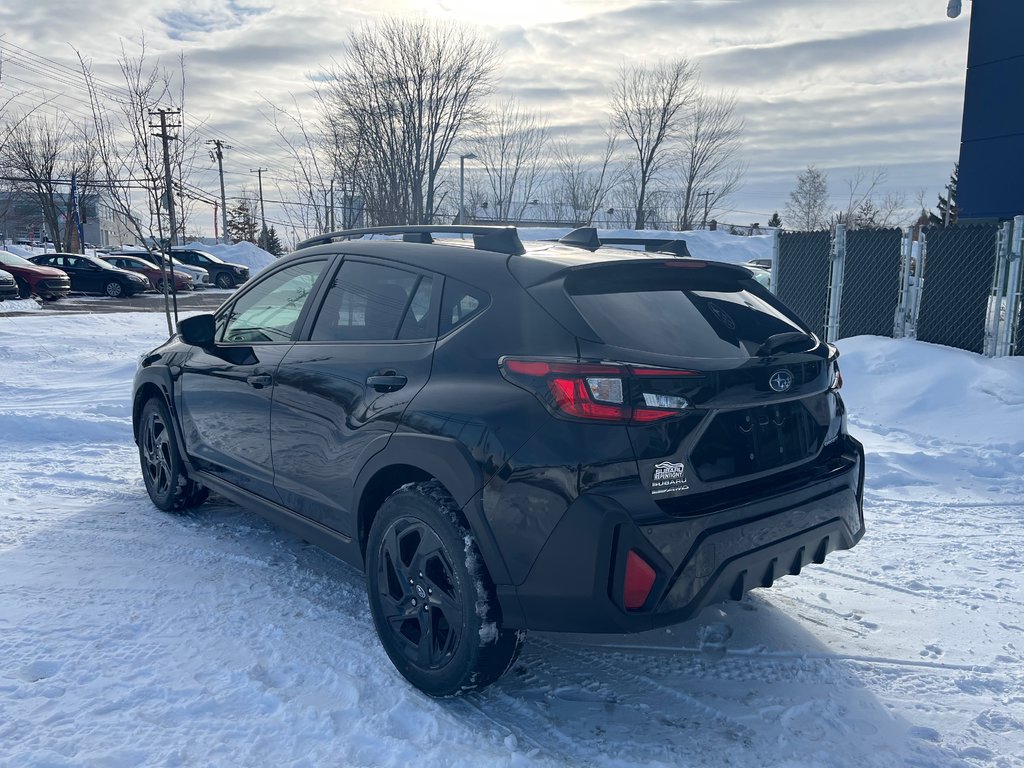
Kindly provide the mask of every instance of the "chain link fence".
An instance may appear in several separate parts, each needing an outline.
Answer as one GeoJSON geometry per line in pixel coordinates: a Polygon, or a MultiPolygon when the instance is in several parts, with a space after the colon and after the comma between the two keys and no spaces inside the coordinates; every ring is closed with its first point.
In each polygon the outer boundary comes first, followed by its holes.
{"type": "Polygon", "coordinates": [[[901,252],[903,233],[898,229],[882,230],[857,230],[846,233],[846,249],[838,327],[838,338],[865,335],[889,336],[893,331],[893,318],[900,298],[901,252]]]}
{"type": "Polygon", "coordinates": [[[1024,259],[1024,215],[1009,223],[926,228],[916,243],[912,230],[859,230],[848,232],[841,224],[833,231],[779,233],[775,239],[772,284],[777,295],[817,334],[829,342],[856,335],[906,336],[991,356],[1024,355],[1024,259]]]}
{"type": "Polygon", "coordinates": [[[944,228],[934,227],[923,229],[924,243],[921,303],[916,325],[916,339],[959,348],[982,354],[985,350],[986,326],[993,286],[1000,229],[999,225],[977,225],[944,228]]]}
{"type": "Polygon", "coordinates": [[[787,232],[779,234],[776,262],[773,266],[773,277],[776,295],[800,317],[813,332],[824,338],[826,313],[828,308],[832,243],[832,237],[829,231],[813,232],[787,232]]]}

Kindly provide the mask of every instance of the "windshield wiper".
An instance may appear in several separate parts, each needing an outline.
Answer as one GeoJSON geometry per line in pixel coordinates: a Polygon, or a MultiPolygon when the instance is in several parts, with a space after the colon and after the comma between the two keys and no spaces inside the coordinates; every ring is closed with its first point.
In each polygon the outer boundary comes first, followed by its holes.
{"type": "Polygon", "coordinates": [[[781,349],[798,343],[802,344],[804,349],[809,349],[808,342],[814,342],[811,336],[801,332],[783,332],[771,336],[757,349],[756,356],[768,356],[781,349]]]}

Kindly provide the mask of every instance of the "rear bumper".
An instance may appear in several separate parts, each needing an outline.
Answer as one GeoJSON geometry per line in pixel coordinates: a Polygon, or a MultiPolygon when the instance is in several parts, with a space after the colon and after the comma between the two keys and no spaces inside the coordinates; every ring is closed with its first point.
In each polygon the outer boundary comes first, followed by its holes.
{"type": "Polygon", "coordinates": [[[784,486],[738,505],[689,517],[651,512],[650,496],[638,496],[635,489],[583,495],[571,505],[545,545],[525,581],[518,586],[497,586],[505,626],[552,631],[595,632],[637,632],[686,620],[711,603],[739,599],[750,589],[770,585],[780,576],[797,574],[809,563],[821,563],[830,552],[853,547],[863,535],[863,448],[848,436],[832,457],[805,470],[804,476],[790,474],[784,486]],[[640,555],[658,574],[649,597],[639,610],[625,610],[623,596],[626,560],[631,549],[640,555]]]}

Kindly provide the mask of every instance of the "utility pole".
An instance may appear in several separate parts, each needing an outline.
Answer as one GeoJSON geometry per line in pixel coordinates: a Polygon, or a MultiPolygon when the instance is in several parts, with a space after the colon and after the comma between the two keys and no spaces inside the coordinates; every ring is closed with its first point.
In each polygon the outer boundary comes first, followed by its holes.
{"type": "MultiPolygon", "coordinates": [[[[255,169],[250,169],[250,173],[257,173],[261,215],[261,221],[262,227],[260,236],[258,240],[265,239],[268,232],[266,224],[262,183],[262,173],[269,169],[260,168],[255,169]]],[[[263,242],[260,247],[266,247],[266,242],[263,242]]]]}
{"type": "MultiPolygon", "coordinates": [[[[171,249],[176,242],[177,232],[170,160],[169,153],[169,142],[177,137],[172,137],[168,132],[168,128],[181,128],[181,123],[168,124],[167,115],[181,115],[181,110],[160,109],[148,111],[151,117],[159,114],[160,122],[159,126],[161,132],[150,134],[162,140],[166,191],[165,190],[169,221],[169,236],[166,251],[167,256],[165,262],[169,271],[169,282],[165,275],[164,280],[165,310],[169,292],[173,300],[174,318],[175,324],[178,319],[173,262],[171,249]]],[[[168,320],[169,332],[172,332],[169,313],[168,320]]],[[[151,124],[149,128],[154,129],[158,127],[151,124]]]]}
{"type": "Polygon", "coordinates": [[[224,244],[230,244],[229,239],[227,221],[227,211],[223,169],[223,150],[234,148],[218,139],[211,139],[205,143],[214,145],[215,149],[210,152],[211,159],[217,159],[220,181],[221,203],[221,208],[223,235],[224,244]]]}
{"type": "Polygon", "coordinates": [[[707,219],[709,212],[709,197],[715,192],[709,189],[699,194],[704,196],[704,210],[701,229],[705,229],[707,224],[707,219]]]}

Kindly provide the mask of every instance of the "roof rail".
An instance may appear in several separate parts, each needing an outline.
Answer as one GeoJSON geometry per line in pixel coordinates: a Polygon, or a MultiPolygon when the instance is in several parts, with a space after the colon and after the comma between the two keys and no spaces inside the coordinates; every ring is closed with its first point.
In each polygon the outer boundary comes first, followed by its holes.
{"type": "Polygon", "coordinates": [[[403,235],[403,241],[427,244],[434,243],[432,234],[472,234],[475,249],[514,255],[524,255],[525,250],[515,227],[508,226],[458,225],[397,225],[344,230],[322,234],[305,240],[296,245],[296,250],[330,243],[336,240],[346,240],[361,237],[365,235],[403,235]]]}
{"type": "Polygon", "coordinates": [[[599,237],[595,227],[582,227],[571,231],[557,241],[562,244],[594,251],[605,245],[643,245],[646,252],[663,252],[682,257],[687,257],[691,256],[685,240],[679,239],[632,237],[599,237]]]}

